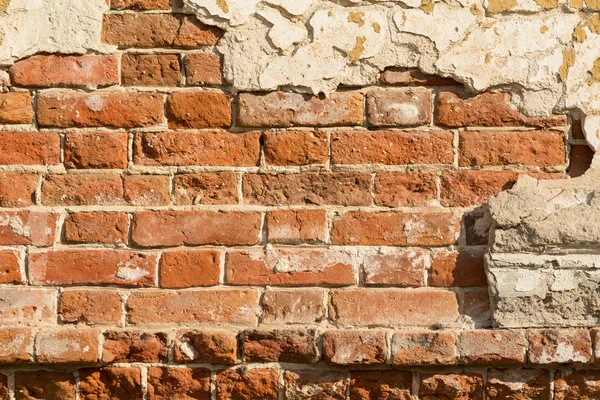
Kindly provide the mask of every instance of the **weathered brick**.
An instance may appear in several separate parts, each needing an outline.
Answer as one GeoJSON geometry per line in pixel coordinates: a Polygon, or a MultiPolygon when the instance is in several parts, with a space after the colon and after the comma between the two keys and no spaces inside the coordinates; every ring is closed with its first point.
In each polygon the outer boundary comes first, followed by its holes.
{"type": "Polygon", "coordinates": [[[0,93],[0,124],[31,124],[33,121],[33,105],[31,94],[27,92],[11,92],[7,93],[0,93]]]}
{"type": "Polygon", "coordinates": [[[298,166],[316,164],[325,164],[329,157],[329,146],[328,133],[320,131],[286,131],[268,132],[264,134],[264,150],[266,163],[270,165],[283,166],[298,166]]]}
{"type": "Polygon", "coordinates": [[[181,67],[178,54],[124,54],[121,59],[121,77],[123,86],[144,86],[159,87],[163,86],[172,87],[180,86],[181,74],[181,67]]]}
{"type": "Polygon", "coordinates": [[[550,388],[549,371],[545,370],[529,369],[508,370],[498,369],[489,370],[487,375],[486,398],[491,399],[538,400],[544,400],[549,398],[550,394],[550,388]]]}
{"type": "Polygon", "coordinates": [[[37,107],[37,120],[39,125],[43,127],[55,127],[59,128],[76,127],[105,127],[124,128],[147,127],[162,124],[164,117],[163,103],[164,103],[163,95],[151,93],[83,93],[67,92],[63,93],[45,93],[38,96],[37,107]]]}
{"type": "Polygon", "coordinates": [[[422,251],[416,250],[381,250],[375,254],[365,254],[363,261],[363,276],[365,285],[381,285],[404,286],[415,287],[424,286],[425,273],[426,263],[428,255],[422,251]]]}
{"type": "Polygon", "coordinates": [[[463,207],[482,204],[486,204],[489,198],[503,191],[512,188],[518,177],[518,173],[510,171],[448,171],[441,174],[441,201],[442,205],[452,207],[463,207]]]}
{"type": "Polygon", "coordinates": [[[214,286],[219,284],[221,271],[220,266],[221,252],[213,250],[180,250],[176,251],[170,251],[162,253],[160,261],[160,286],[164,288],[183,288],[205,286],[214,286]]]}
{"type": "Polygon", "coordinates": [[[0,165],[54,165],[60,163],[60,137],[57,133],[43,132],[13,131],[2,131],[2,135],[0,135],[0,165]]]}
{"type": "Polygon", "coordinates": [[[437,197],[437,177],[434,173],[416,172],[385,172],[376,174],[374,193],[376,205],[391,207],[404,207],[427,206],[434,204],[437,197]]]}
{"type": "Polygon", "coordinates": [[[532,118],[524,116],[510,104],[510,93],[483,93],[471,98],[464,98],[454,93],[448,92],[440,92],[437,97],[435,124],[443,126],[452,127],[475,126],[491,127],[498,126],[526,126],[541,127],[562,126],[566,124],[566,118],[562,116],[553,116],[545,118],[532,118]]]}
{"type": "Polygon", "coordinates": [[[184,92],[179,92],[170,94],[167,99],[166,112],[169,128],[174,129],[207,128],[228,128],[231,124],[231,108],[229,96],[223,92],[212,91],[202,90],[204,91],[184,92]]]}
{"type": "Polygon", "coordinates": [[[366,206],[371,205],[372,201],[370,190],[370,174],[364,173],[341,172],[339,173],[309,173],[287,174],[245,174],[243,178],[243,193],[245,201],[249,204],[274,205],[280,206],[285,205],[330,205],[353,206],[366,206]]]}
{"type": "Polygon", "coordinates": [[[375,370],[367,371],[352,371],[350,385],[350,400],[381,400],[386,399],[393,400],[412,400],[412,373],[407,371],[385,370],[381,371],[375,370]]]}
{"type": "Polygon", "coordinates": [[[110,212],[73,212],[66,216],[63,229],[65,240],[72,243],[111,243],[118,244],[127,242],[129,219],[128,214],[124,213],[110,212]]]}
{"type": "Polygon", "coordinates": [[[348,330],[338,330],[336,331],[327,331],[323,333],[322,338],[323,356],[326,361],[333,364],[346,365],[359,364],[384,364],[386,360],[387,349],[385,332],[373,330],[364,331],[348,330]]]}
{"type": "Polygon", "coordinates": [[[306,286],[311,285],[344,286],[356,284],[354,260],[351,253],[338,250],[320,249],[311,250],[301,249],[285,250],[253,250],[231,251],[227,253],[225,272],[225,282],[230,285],[259,285],[282,286],[306,286]]]}
{"type": "Polygon", "coordinates": [[[450,78],[446,78],[435,75],[428,75],[423,73],[416,69],[409,69],[392,67],[387,69],[380,74],[380,83],[384,85],[405,86],[457,86],[463,85],[450,78]]]}
{"type": "Polygon", "coordinates": [[[204,166],[255,166],[259,164],[260,150],[260,132],[236,133],[230,133],[223,131],[215,131],[213,132],[178,132],[144,133],[136,134],[134,149],[134,163],[144,165],[181,166],[197,165],[204,166]]]}
{"type": "Polygon", "coordinates": [[[261,300],[262,313],[261,316],[261,323],[290,324],[312,324],[320,322],[324,317],[325,310],[324,305],[325,292],[323,290],[305,289],[300,289],[296,290],[270,290],[264,293],[261,300]]]}
{"type": "Polygon", "coordinates": [[[134,214],[132,233],[132,239],[135,244],[145,247],[164,246],[197,245],[209,244],[216,245],[254,245],[259,242],[261,223],[261,214],[254,212],[223,212],[201,211],[141,211],[134,214]],[[197,227],[204,227],[198,230],[197,227]]]}
{"type": "Polygon", "coordinates": [[[134,362],[167,362],[168,358],[168,334],[159,332],[155,333],[153,332],[133,331],[129,330],[127,331],[108,331],[103,334],[104,339],[103,343],[102,362],[107,363],[134,362]]]}
{"type": "Polygon", "coordinates": [[[207,52],[197,52],[193,53],[188,53],[185,58],[185,64],[186,82],[188,86],[203,85],[221,85],[225,83],[222,73],[222,60],[220,56],[216,54],[207,52]]]}
{"type": "Polygon", "coordinates": [[[548,167],[566,164],[564,138],[564,134],[559,131],[466,131],[459,134],[459,165],[466,167],[517,165],[548,167]]]}
{"type": "Polygon", "coordinates": [[[82,400],[94,400],[105,399],[109,400],[126,399],[139,399],[143,398],[141,382],[141,373],[140,369],[132,367],[105,367],[101,368],[90,368],[79,370],[80,382],[80,391],[82,400]]]}
{"type": "Polygon", "coordinates": [[[529,346],[528,359],[530,363],[535,364],[566,363],[584,363],[589,362],[592,356],[592,344],[589,331],[584,329],[548,329],[544,330],[529,330],[528,333],[529,346]]]}
{"type": "Polygon", "coordinates": [[[319,97],[305,94],[286,92],[272,92],[267,94],[243,93],[239,94],[238,124],[245,127],[282,127],[305,126],[323,127],[332,126],[362,125],[364,118],[364,99],[362,94],[358,92],[336,92],[323,99],[319,97]]]}
{"type": "Polygon", "coordinates": [[[473,251],[457,251],[453,252],[434,252],[429,275],[429,285],[436,287],[478,287],[487,286],[487,279],[485,273],[483,255],[481,252],[473,251]]]}
{"type": "Polygon", "coordinates": [[[217,396],[218,400],[252,400],[256,399],[269,400],[274,400],[278,399],[278,378],[279,374],[278,370],[270,368],[261,368],[247,369],[237,368],[218,371],[216,376],[217,396]]]}
{"type": "Polygon", "coordinates": [[[34,174],[5,172],[6,173],[0,173],[0,207],[26,207],[34,204],[35,193],[39,179],[38,175],[34,174]]]}
{"type": "Polygon", "coordinates": [[[346,399],[346,393],[349,385],[349,381],[347,373],[341,372],[326,372],[310,370],[302,371],[284,371],[284,400],[290,400],[329,399],[342,400],[346,399]]]}
{"type": "Polygon", "coordinates": [[[404,89],[381,90],[370,91],[367,95],[367,122],[369,126],[382,127],[409,126],[430,125],[432,117],[432,90],[423,88],[402,88],[404,89]]]}
{"type": "Polygon", "coordinates": [[[424,212],[416,213],[394,212],[372,212],[350,211],[334,219],[331,234],[332,244],[360,245],[423,246],[438,246],[455,244],[459,221],[453,214],[442,212],[424,212]]]}
{"type": "Polygon", "coordinates": [[[223,34],[220,29],[204,25],[193,16],[180,14],[165,14],[108,14],[104,15],[102,38],[104,42],[124,48],[134,47],[143,48],[157,48],[214,46],[223,34]]]}
{"type": "Polygon", "coordinates": [[[130,175],[123,177],[123,196],[126,203],[135,206],[170,205],[170,180],[169,176],[163,175],[130,175]]]}
{"type": "Polygon", "coordinates": [[[13,325],[25,323],[29,324],[40,323],[56,323],[57,315],[55,301],[56,295],[56,291],[49,289],[31,288],[2,287],[0,290],[0,325],[13,325]]]}
{"type": "Polygon", "coordinates": [[[253,324],[257,323],[258,307],[258,291],[250,289],[223,289],[221,290],[202,290],[174,292],[170,291],[149,291],[135,292],[130,295],[127,302],[127,319],[129,323],[134,325],[149,324],[182,323],[186,322],[193,323],[214,323],[253,324]]]}
{"type": "Polygon", "coordinates": [[[83,86],[92,88],[115,85],[119,84],[118,77],[118,59],[113,55],[104,56],[98,55],[67,56],[53,55],[37,55],[32,57],[19,61],[12,66],[9,71],[13,84],[17,86],[48,87],[76,87],[83,86]]]}
{"type": "Polygon", "coordinates": [[[513,364],[520,364],[525,363],[528,345],[525,332],[521,330],[474,330],[470,331],[464,331],[460,333],[458,342],[459,362],[466,364],[486,364],[490,365],[513,364]]]}
{"type": "Polygon", "coordinates": [[[111,9],[118,10],[123,10],[127,9],[139,11],[156,10],[171,10],[171,0],[111,0],[111,9]]]}
{"type": "Polygon", "coordinates": [[[123,169],[127,167],[128,162],[127,158],[128,148],[128,134],[124,132],[107,132],[99,133],[93,132],[89,133],[69,132],[65,137],[65,168],[91,169],[94,168],[119,169],[123,169]]]}
{"type": "Polygon", "coordinates": [[[332,132],[331,141],[331,156],[333,164],[373,164],[396,165],[419,164],[452,164],[454,159],[454,152],[452,142],[452,136],[451,132],[434,131],[430,132],[391,130],[372,131],[356,130],[354,131],[340,131],[332,132]]]}
{"type": "Polygon", "coordinates": [[[153,286],[155,282],[156,260],[155,255],[129,251],[124,251],[89,249],[70,249],[66,250],[50,250],[46,252],[31,253],[29,257],[29,270],[32,283],[44,285],[91,285],[106,284],[122,286],[153,286]]]}
{"type": "Polygon", "coordinates": [[[242,348],[242,352],[245,362],[278,362],[301,363],[305,364],[317,362],[319,358],[315,330],[286,330],[274,329],[272,330],[249,330],[242,332],[240,340],[242,348]]]}
{"type": "Polygon", "coordinates": [[[290,244],[324,242],[326,239],[327,219],[325,210],[276,210],[268,212],[266,220],[267,228],[267,235],[269,243],[290,244]]]}
{"type": "Polygon", "coordinates": [[[425,289],[410,290],[396,289],[384,289],[375,291],[364,289],[335,290],[330,294],[329,307],[330,321],[340,327],[361,326],[417,326],[428,327],[455,323],[459,315],[458,310],[458,301],[454,292],[425,289]],[[380,310],[385,310],[384,314],[380,310]]]}
{"type": "Polygon", "coordinates": [[[73,372],[53,371],[20,371],[15,374],[15,387],[14,391],[16,400],[50,399],[57,400],[76,400],[76,381],[73,372]]]}
{"type": "Polygon", "coordinates": [[[162,367],[153,367],[148,369],[148,374],[147,391],[149,400],[169,400],[173,399],[184,400],[211,400],[211,370],[203,368],[184,368],[162,367]]]}
{"type": "MultiPolygon", "coordinates": [[[[12,327],[0,329],[0,362],[4,364],[25,363],[33,361],[34,342],[31,328],[23,328],[12,327]]],[[[2,393],[1,388],[0,393],[2,393]]]]}
{"type": "Polygon", "coordinates": [[[57,331],[42,331],[37,333],[35,340],[35,346],[36,362],[41,363],[49,363],[53,364],[62,363],[94,363],[98,361],[99,355],[99,331],[96,329],[62,329],[57,331]]]}
{"type": "Polygon", "coordinates": [[[573,178],[578,177],[582,175],[591,167],[592,161],[594,157],[594,151],[587,145],[572,145],[569,157],[569,168],[568,172],[570,177],[573,178]]]}
{"type": "Polygon", "coordinates": [[[30,245],[46,247],[54,244],[57,219],[59,214],[29,211],[15,211],[13,212],[0,212],[0,245],[30,245]]]}
{"type": "Polygon", "coordinates": [[[235,172],[217,172],[215,173],[210,173],[188,174],[176,175],[173,180],[174,192],[175,198],[174,202],[178,205],[213,205],[238,204],[237,183],[237,178],[235,172]]]}
{"type": "Polygon", "coordinates": [[[174,358],[177,363],[193,363],[230,364],[236,364],[238,347],[237,340],[237,331],[215,330],[182,330],[177,333],[174,348],[174,358]]]}
{"type": "Polygon", "coordinates": [[[600,394],[600,370],[569,370],[565,371],[557,371],[555,375],[554,386],[554,400],[569,400],[573,399],[582,400],[594,400],[599,398],[600,394]]]}
{"type": "Polygon", "coordinates": [[[105,289],[97,290],[65,289],[60,296],[58,311],[61,322],[66,323],[80,323],[92,325],[98,324],[101,325],[111,324],[116,325],[120,323],[123,314],[122,309],[122,293],[117,290],[109,290],[105,289]]]}
{"type": "Polygon", "coordinates": [[[0,284],[15,283],[22,283],[23,277],[21,273],[20,262],[22,255],[20,252],[12,250],[0,250],[0,284]]]}
{"type": "MultiPolygon", "coordinates": [[[[5,374],[0,374],[0,395],[4,398],[10,398],[10,394],[8,384],[8,378],[5,374]]],[[[22,400],[18,398],[17,396],[17,399],[22,400]]]]}
{"type": "Polygon", "coordinates": [[[483,400],[483,380],[480,374],[466,374],[432,374],[434,375],[425,374],[421,375],[419,394],[420,398],[427,399],[462,400],[483,400]]]}
{"type": "Polygon", "coordinates": [[[394,365],[409,366],[416,365],[449,365],[456,364],[457,360],[457,351],[455,343],[456,341],[454,333],[450,332],[430,332],[426,331],[414,332],[402,332],[400,331],[393,334],[391,345],[391,363],[394,365]]]}

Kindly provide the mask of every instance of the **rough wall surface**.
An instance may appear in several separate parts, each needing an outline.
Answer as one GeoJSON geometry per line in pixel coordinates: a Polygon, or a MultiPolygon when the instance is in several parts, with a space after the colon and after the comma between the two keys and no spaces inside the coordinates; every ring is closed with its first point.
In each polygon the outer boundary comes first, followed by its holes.
{"type": "Polygon", "coordinates": [[[151,0],[0,0],[0,399],[422,399],[600,399],[600,336],[599,215],[597,158],[600,110],[600,6],[595,1],[431,1],[151,0]]]}

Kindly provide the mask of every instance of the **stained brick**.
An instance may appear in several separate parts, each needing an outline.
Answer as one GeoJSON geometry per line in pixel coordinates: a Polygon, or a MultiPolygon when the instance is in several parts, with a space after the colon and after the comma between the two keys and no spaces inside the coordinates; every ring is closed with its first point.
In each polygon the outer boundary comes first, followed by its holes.
{"type": "Polygon", "coordinates": [[[57,315],[55,301],[57,294],[55,290],[38,288],[28,288],[2,287],[0,290],[0,324],[5,325],[15,325],[25,323],[31,324],[38,323],[56,323],[57,315]]]}
{"type": "Polygon", "coordinates": [[[0,245],[31,245],[43,247],[50,246],[54,243],[58,214],[29,211],[20,211],[8,212],[0,212],[0,221],[4,221],[0,226],[0,245]]]}
{"type": "Polygon", "coordinates": [[[378,127],[413,126],[428,125],[431,123],[432,113],[432,97],[433,93],[430,89],[418,88],[406,88],[402,89],[380,90],[370,91],[367,95],[367,125],[378,127]]]}
{"type": "Polygon", "coordinates": [[[33,121],[33,101],[30,93],[26,92],[11,92],[7,93],[0,93],[0,124],[31,124],[33,121]]]}
{"type": "Polygon", "coordinates": [[[197,91],[193,92],[178,92],[169,95],[167,99],[166,112],[169,128],[174,129],[205,128],[228,128],[231,124],[231,109],[229,96],[226,93],[213,91],[197,91]]]}
{"type": "Polygon", "coordinates": [[[483,400],[483,380],[480,374],[466,374],[425,374],[421,375],[419,394],[420,398],[429,399],[429,398],[436,399],[459,400],[467,399],[472,400],[483,400]]]}
{"type": "MultiPolygon", "coordinates": [[[[31,328],[22,328],[12,327],[10,328],[4,328],[0,329],[0,362],[5,364],[20,363],[27,363],[33,361],[34,342],[31,328]]],[[[2,385],[0,385],[0,393],[2,393],[2,385]]]]}
{"type": "Polygon", "coordinates": [[[60,294],[59,307],[59,317],[63,323],[102,324],[102,325],[111,324],[116,325],[120,323],[123,314],[122,307],[122,293],[117,290],[106,290],[108,289],[96,290],[66,289],[60,294]]]}
{"type": "Polygon", "coordinates": [[[326,163],[329,157],[329,144],[327,132],[317,131],[278,131],[264,133],[265,159],[266,163],[270,165],[283,166],[297,166],[326,163]]]}
{"type": "Polygon", "coordinates": [[[412,400],[412,373],[407,371],[385,370],[381,371],[377,370],[371,370],[367,371],[351,371],[350,394],[350,400],[368,400],[383,399],[412,400]]]}
{"type": "Polygon", "coordinates": [[[214,173],[210,173],[188,174],[176,175],[173,180],[175,200],[175,204],[182,205],[213,205],[234,204],[238,204],[237,181],[236,174],[232,172],[218,172],[214,173]]]}
{"type": "Polygon", "coordinates": [[[396,365],[408,366],[417,365],[451,365],[457,363],[457,358],[456,339],[453,332],[436,332],[419,331],[415,332],[397,332],[393,334],[391,345],[391,364],[396,365]]]}
{"type": "Polygon", "coordinates": [[[65,168],[91,169],[90,168],[122,169],[127,167],[128,139],[127,133],[122,132],[84,133],[70,132],[65,136],[65,168]]]}
{"type": "Polygon", "coordinates": [[[457,252],[437,252],[433,253],[433,259],[429,276],[429,285],[436,287],[476,287],[487,286],[487,279],[485,274],[484,265],[483,254],[479,252],[455,251],[457,252]]]}
{"type": "Polygon", "coordinates": [[[60,136],[56,133],[45,132],[11,131],[3,131],[0,137],[0,165],[54,165],[60,163],[60,136]]]}
{"type": "Polygon", "coordinates": [[[76,381],[73,372],[53,371],[20,371],[15,374],[15,387],[14,391],[16,400],[50,399],[57,400],[76,400],[76,381]]]}
{"type": "Polygon", "coordinates": [[[532,369],[502,370],[494,369],[496,370],[489,370],[487,375],[486,396],[489,399],[513,399],[518,400],[535,399],[544,400],[549,398],[550,394],[550,386],[549,371],[541,369],[540,370],[532,369]]]}
{"type": "Polygon", "coordinates": [[[376,364],[382,364],[386,362],[387,354],[387,350],[385,332],[373,330],[365,331],[350,330],[346,331],[342,330],[336,331],[327,331],[323,333],[322,338],[323,356],[326,361],[333,364],[346,365],[359,364],[357,365],[376,364]]]}
{"type": "Polygon", "coordinates": [[[168,334],[159,332],[149,332],[133,330],[125,331],[108,331],[103,334],[104,339],[103,343],[102,362],[107,363],[132,362],[167,362],[168,356],[168,334]]]}
{"type": "Polygon", "coordinates": [[[34,198],[39,176],[35,174],[6,172],[4,173],[0,173],[0,207],[26,207],[34,204],[34,198]]]}
{"type": "Polygon", "coordinates": [[[63,329],[56,331],[46,331],[40,332],[36,335],[35,344],[36,362],[41,363],[50,363],[54,364],[63,363],[94,363],[98,361],[99,353],[99,331],[95,329],[63,329]]]}
{"type": "Polygon", "coordinates": [[[0,284],[13,283],[21,283],[23,279],[21,272],[20,264],[20,260],[22,256],[20,252],[12,250],[0,250],[0,284]]]}
{"type": "Polygon", "coordinates": [[[402,286],[415,287],[424,286],[426,264],[428,256],[425,252],[418,250],[382,250],[375,254],[365,254],[363,261],[364,281],[365,285],[371,285],[402,286]]]}
{"type": "Polygon", "coordinates": [[[122,85],[129,86],[174,87],[179,86],[181,78],[181,67],[178,54],[124,54],[121,59],[121,73],[122,85]]]}
{"type": "Polygon", "coordinates": [[[153,367],[148,369],[148,379],[147,388],[149,400],[168,400],[172,399],[185,400],[209,400],[212,398],[211,393],[211,370],[203,368],[183,368],[161,367],[153,367]]]}
{"type": "Polygon", "coordinates": [[[261,300],[262,313],[261,316],[261,323],[266,324],[272,323],[277,324],[312,324],[320,322],[324,317],[325,308],[324,303],[325,291],[316,289],[299,289],[297,290],[271,290],[264,293],[261,300]]]}
{"type": "Polygon", "coordinates": [[[302,371],[284,371],[284,399],[289,400],[329,399],[342,400],[346,398],[346,394],[349,383],[348,375],[343,372],[330,371],[326,372],[310,370],[302,371]]]}
{"type": "Polygon", "coordinates": [[[126,243],[127,239],[129,222],[129,217],[127,213],[107,212],[76,212],[67,215],[64,224],[64,237],[67,242],[76,243],[126,243]]]}
{"type": "Polygon", "coordinates": [[[251,400],[255,399],[270,400],[276,400],[278,397],[278,377],[279,373],[276,369],[266,368],[244,369],[230,369],[219,371],[216,376],[217,396],[218,400],[251,400]]]}
{"type": "Polygon", "coordinates": [[[288,244],[292,244],[322,242],[326,241],[326,234],[327,222],[325,210],[275,210],[268,213],[266,221],[267,225],[267,234],[269,243],[288,244]]]}
{"type": "Polygon", "coordinates": [[[220,85],[225,83],[221,70],[222,68],[222,58],[216,54],[205,52],[198,52],[196,53],[188,53],[185,58],[185,70],[187,82],[187,85],[191,86],[198,85],[220,85]]]}
{"type": "Polygon", "coordinates": [[[319,358],[318,354],[317,343],[314,330],[284,330],[274,329],[272,330],[248,330],[243,332],[240,339],[244,360],[246,362],[278,362],[301,363],[307,364],[317,362],[319,358]]]}
{"type": "Polygon", "coordinates": [[[393,172],[383,172],[376,175],[374,192],[376,204],[389,207],[407,207],[426,206],[433,205],[437,199],[437,177],[434,173],[403,172],[399,173],[393,172]]]}
{"type": "Polygon", "coordinates": [[[529,330],[528,333],[529,346],[528,359],[530,363],[535,364],[566,363],[582,363],[589,362],[592,356],[592,344],[589,331],[582,329],[548,329],[544,330],[529,330]]]}
{"type": "Polygon", "coordinates": [[[160,261],[160,286],[164,288],[181,288],[218,285],[221,273],[220,264],[221,255],[219,251],[209,250],[181,250],[179,251],[170,251],[162,253],[160,261]]]}
{"type": "Polygon", "coordinates": [[[177,363],[195,363],[228,364],[235,364],[238,360],[238,354],[237,331],[217,330],[182,330],[177,333],[175,344],[174,358],[177,363]]]}
{"type": "Polygon", "coordinates": [[[82,400],[89,400],[108,399],[113,400],[130,398],[139,399],[143,398],[141,382],[141,373],[140,369],[132,367],[105,367],[101,368],[90,368],[79,370],[80,382],[80,391],[82,400]]]}
{"type": "Polygon", "coordinates": [[[525,362],[528,345],[525,332],[521,330],[475,330],[461,332],[459,336],[458,347],[460,357],[459,362],[467,364],[486,364],[490,365],[511,364],[521,364],[525,362]]]}

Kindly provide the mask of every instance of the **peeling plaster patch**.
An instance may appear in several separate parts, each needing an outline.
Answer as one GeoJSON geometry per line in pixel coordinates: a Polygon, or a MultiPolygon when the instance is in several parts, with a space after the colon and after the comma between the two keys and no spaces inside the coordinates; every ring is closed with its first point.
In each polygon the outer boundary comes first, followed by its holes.
{"type": "Polygon", "coordinates": [[[0,11],[5,12],[7,11],[10,4],[11,0],[0,0],[0,11]]]}

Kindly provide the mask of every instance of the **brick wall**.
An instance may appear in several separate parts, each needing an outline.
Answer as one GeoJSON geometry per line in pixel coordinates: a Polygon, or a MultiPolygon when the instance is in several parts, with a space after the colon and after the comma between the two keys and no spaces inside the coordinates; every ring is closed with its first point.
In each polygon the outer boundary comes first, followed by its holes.
{"type": "Polygon", "coordinates": [[[488,241],[489,218],[484,207],[488,198],[511,186],[522,173],[548,180],[581,175],[592,160],[577,121],[562,116],[530,118],[509,107],[509,93],[486,93],[472,97],[455,81],[394,68],[383,73],[377,86],[345,87],[326,97],[286,92],[238,93],[223,79],[221,60],[214,49],[221,32],[171,8],[167,0],[113,0],[111,12],[104,17],[103,40],[119,47],[113,55],[38,55],[19,61],[9,69],[10,91],[0,94],[0,254],[0,362],[0,398],[5,399],[461,399],[591,399],[600,396],[600,371],[590,369],[600,351],[597,329],[491,330],[487,284],[482,260],[488,241]]]}

